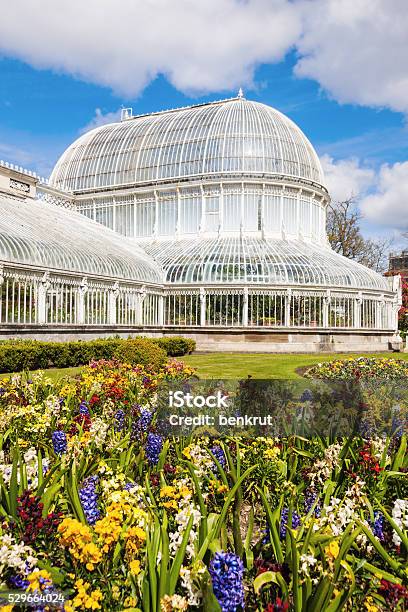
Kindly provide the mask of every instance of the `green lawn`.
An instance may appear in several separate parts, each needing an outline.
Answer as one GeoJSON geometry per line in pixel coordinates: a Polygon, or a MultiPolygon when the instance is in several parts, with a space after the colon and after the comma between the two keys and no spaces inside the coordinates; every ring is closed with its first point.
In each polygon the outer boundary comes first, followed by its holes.
{"type": "MultiPolygon", "coordinates": [[[[210,354],[195,354],[186,356],[182,358],[186,363],[196,368],[200,377],[205,379],[218,378],[245,378],[249,375],[257,379],[286,378],[292,379],[301,378],[296,372],[298,368],[309,366],[320,362],[359,356],[355,354],[273,354],[255,353],[251,354],[235,353],[212,353],[210,354]]],[[[408,359],[408,354],[402,353],[367,353],[360,356],[366,356],[408,359]]]]}
{"type": "MultiPolygon", "coordinates": [[[[62,369],[53,368],[45,370],[46,376],[52,380],[55,381],[65,376],[73,376],[78,373],[81,369],[81,367],[70,367],[68,368],[60,368],[62,369]]],[[[0,379],[3,378],[12,376],[13,375],[8,373],[0,374],[0,379]]]]}
{"type": "MultiPolygon", "coordinates": [[[[299,368],[310,366],[319,362],[359,356],[355,354],[293,354],[239,353],[211,353],[189,355],[179,358],[197,369],[199,377],[203,379],[220,378],[245,378],[249,376],[260,379],[297,379],[301,378],[295,371],[299,368]]],[[[79,367],[58,369],[48,369],[45,374],[54,381],[64,376],[73,376],[79,372],[79,367]]],[[[401,359],[408,359],[408,353],[367,353],[362,356],[383,357],[401,359]]],[[[1,374],[0,379],[11,375],[9,374],[1,374]]]]}

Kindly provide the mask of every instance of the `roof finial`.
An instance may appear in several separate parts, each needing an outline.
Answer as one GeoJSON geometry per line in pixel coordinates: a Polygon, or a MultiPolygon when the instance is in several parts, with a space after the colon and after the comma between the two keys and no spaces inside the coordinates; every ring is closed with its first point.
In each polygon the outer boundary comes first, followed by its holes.
{"type": "Polygon", "coordinates": [[[242,88],[240,86],[237,97],[241,99],[245,96],[244,95],[242,88]]]}

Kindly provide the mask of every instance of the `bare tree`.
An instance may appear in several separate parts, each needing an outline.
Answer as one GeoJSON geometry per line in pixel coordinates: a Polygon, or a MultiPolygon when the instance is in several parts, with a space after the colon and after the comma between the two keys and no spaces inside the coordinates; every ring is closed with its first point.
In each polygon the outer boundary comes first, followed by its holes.
{"type": "Polygon", "coordinates": [[[329,242],[335,251],[366,266],[371,268],[378,272],[384,272],[388,266],[388,254],[393,239],[365,239],[361,232],[360,223],[362,217],[356,205],[355,198],[352,196],[346,200],[341,202],[332,202],[327,211],[327,230],[329,242]]]}

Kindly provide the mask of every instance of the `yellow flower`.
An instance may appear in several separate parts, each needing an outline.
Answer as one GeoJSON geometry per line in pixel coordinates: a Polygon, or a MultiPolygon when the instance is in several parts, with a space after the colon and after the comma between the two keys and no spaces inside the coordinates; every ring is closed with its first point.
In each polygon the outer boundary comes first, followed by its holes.
{"type": "Polygon", "coordinates": [[[364,603],[367,612],[378,612],[379,610],[379,609],[374,603],[372,597],[367,597],[367,598],[364,603]]]}
{"type": "Polygon", "coordinates": [[[280,453],[280,448],[276,446],[275,446],[271,448],[267,448],[264,452],[264,457],[272,460],[276,458],[280,453]]]}
{"type": "Polygon", "coordinates": [[[52,582],[51,577],[48,571],[44,570],[35,570],[27,576],[29,582],[28,591],[40,591],[50,586],[51,586],[52,582]]]}
{"type": "Polygon", "coordinates": [[[185,485],[183,485],[179,490],[179,497],[187,498],[192,496],[192,492],[190,488],[185,485]]]}
{"type": "Polygon", "coordinates": [[[333,539],[330,543],[325,549],[326,554],[333,559],[336,559],[339,553],[339,546],[337,541],[333,539]]]}
{"type": "Polygon", "coordinates": [[[188,445],[182,452],[182,453],[186,458],[190,460],[191,459],[190,448],[188,445]]]}
{"type": "Polygon", "coordinates": [[[136,600],[134,597],[130,596],[125,599],[124,604],[125,608],[134,608],[136,605],[136,600]]]}
{"type": "Polygon", "coordinates": [[[165,502],[162,504],[164,508],[178,510],[178,505],[176,501],[175,499],[165,502]]]}
{"type": "Polygon", "coordinates": [[[93,610],[101,609],[100,601],[102,600],[102,593],[98,588],[90,593],[87,592],[90,586],[90,584],[79,578],[75,583],[75,587],[77,591],[77,594],[74,599],[64,603],[64,608],[69,612],[76,609],[84,610],[83,609],[93,610]]]}
{"type": "Polygon", "coordinates": [[[135,576],[136,576],[140,573],[141,569],[140,565],[140,561],[135,559],[130,562],[129,565],[130,572],[135,576]]]}
{"type": "Polygon", "coordinates": [[[91,532],[88,526],[81,523],[75,519],[67,518],[62,521],[58,527],[58,531],[60,535],[60,541],[62,545],[67,547],[71,555],[85,565],[88,570],[92,571],[97,563],[99,563],[102,557],[102,553],[93,541],[91,532]]]}
{"type": "Polygon", "coordinates": [[[163,487],[162,487],[160,491],[160,496],[161,498],[166,497],[176,497],[176,491],[174,486],[171,486],[167,485],[163,487]]]}
{"type": "Polygon", "coordinates": [[[115,600],[119,599],[120,595],[120,590],[118,586],[117,585],[113,585],[111,590],[112,592],[112,596],[115,600]]]}

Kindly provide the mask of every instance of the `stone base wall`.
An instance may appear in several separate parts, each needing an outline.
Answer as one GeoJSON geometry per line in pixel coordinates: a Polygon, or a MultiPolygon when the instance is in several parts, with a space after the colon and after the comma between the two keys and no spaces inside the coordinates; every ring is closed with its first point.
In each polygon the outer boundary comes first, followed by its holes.
{"type": "Polygon", "coordinates": [[[274,353],[365,352],[386,351],[392,349],[393,333],[389,331],[361,330],[329,330],[325,331],[285,329],[280,330],[237,328],[224,329],[207,327],[203,328],[146,328],[122,327],[26,325],[27,326],[0,326],[0,339],[19,338],[30,338],[47,341],[89,340],[117,335],[125,338],[140,335],[151,337],[174,336],[183,336],[194,339],[197,344],[197,352],[251,352],[274,353]]]}

